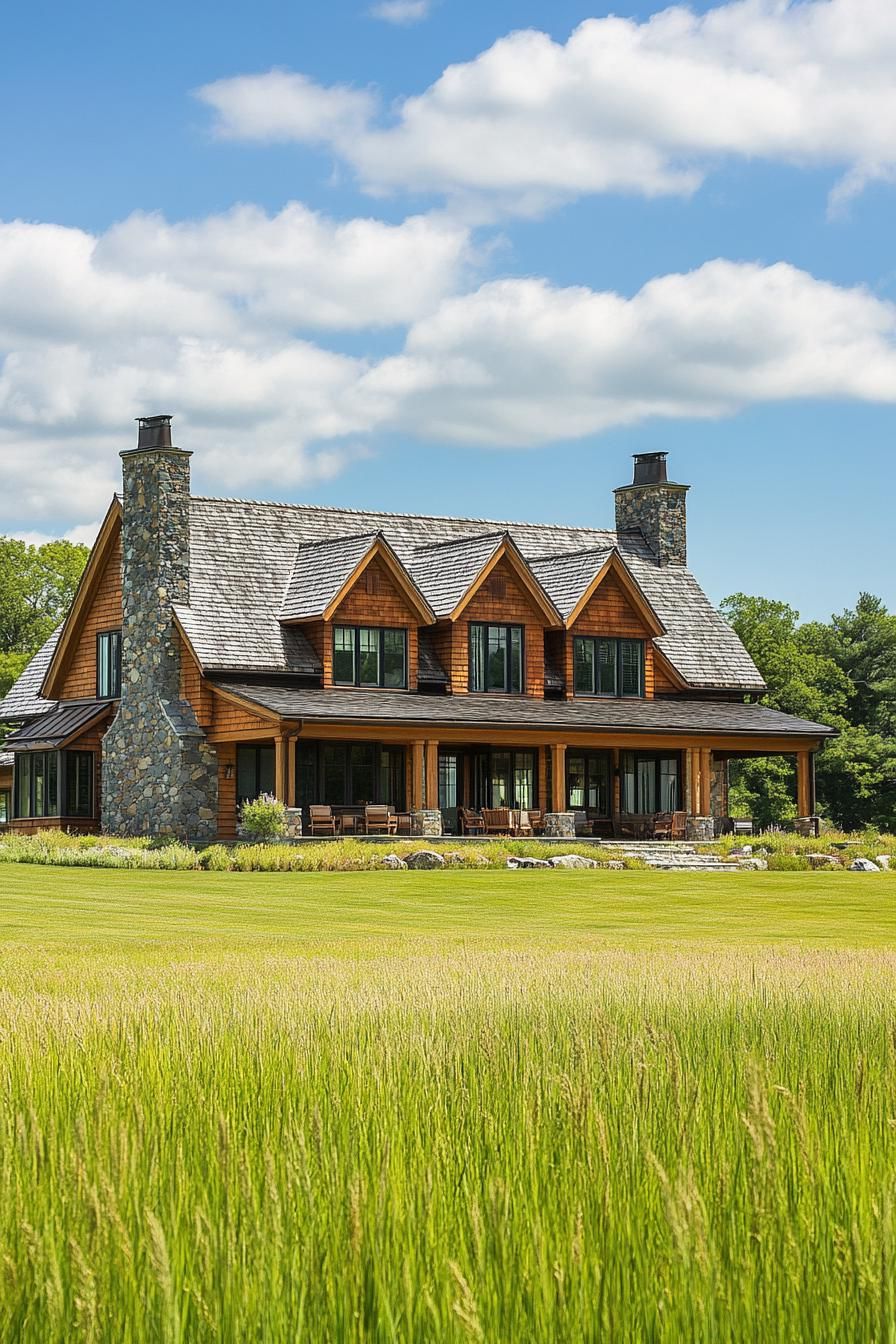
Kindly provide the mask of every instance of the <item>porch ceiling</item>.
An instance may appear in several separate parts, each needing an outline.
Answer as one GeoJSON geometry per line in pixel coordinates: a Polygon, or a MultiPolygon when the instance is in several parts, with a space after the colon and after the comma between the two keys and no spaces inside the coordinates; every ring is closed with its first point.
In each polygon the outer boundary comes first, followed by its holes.
{"type": "Polygon", "coordinates": [[[602,699],[552,701],[497,695],[424,696],[401,692],[323,690],[224,680],[215,683],[230,693],[289,719],[309,722],[405,726],[522,729],[552,731],[668,732],[742,736],[831,737],[835,731],[823,725],[790,716],[761,705],[675,698],[666,700],[602,699]]]}

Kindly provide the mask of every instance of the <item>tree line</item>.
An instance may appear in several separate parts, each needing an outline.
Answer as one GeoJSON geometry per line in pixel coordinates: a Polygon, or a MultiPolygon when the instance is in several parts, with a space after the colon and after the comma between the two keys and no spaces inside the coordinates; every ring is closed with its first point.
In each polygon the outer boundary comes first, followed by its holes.
{"type": "MultiPolygon", "coordinates": [[[[747,647],[769,688],[762,700],[774,708],[835,727],[840,735],[818,755],[816,776],[819,812],[846,830],[872,826],[896,832],[896,617],[879,597],[861,592],[855,606],[826,621],[801,622],[798,612],[784,602],[738,593],[725,598],[720,609],[747,647]]],[[[61,540],[35,546],[9,537],[0,538],[0,699],[36,652],[66,616],[88,557],[88,547],[61,540]]],[[[795,814],[793,763],[785,757],[731,763],[732,806],[764,825],[784,822],[795,814]]]]}

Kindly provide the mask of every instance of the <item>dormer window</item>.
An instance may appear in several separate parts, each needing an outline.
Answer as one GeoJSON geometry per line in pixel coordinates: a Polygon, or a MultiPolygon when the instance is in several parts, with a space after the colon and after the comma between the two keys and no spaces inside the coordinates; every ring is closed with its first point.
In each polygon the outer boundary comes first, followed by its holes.
{"type": "Polygon", "coordinates": [[[121,630],[114,630],[101,633],[97,636],[97,699],[119,699],[121,692],[121,630]]]}
{"type": "Polygon", "coordinates": [[[635,698],[644,697],[644,640],[612,639],[576,636],[573,643],[574,675],[574,691],[576,695],[635,698]]]}
{"type": "Polygon", "coordinates": [[[373,627],[335,626],[333,634],[333,680],[336,685],[401,689],[407,687],[407,630],[373,627]]]}
{"type": "Polygon", "coordinates": [[[523,627],[518,625],[497,625],[481,623],[470,623],[470,644],[469,688],[474,692],[488,692],[521,693],[523,678],[523,627]]]}

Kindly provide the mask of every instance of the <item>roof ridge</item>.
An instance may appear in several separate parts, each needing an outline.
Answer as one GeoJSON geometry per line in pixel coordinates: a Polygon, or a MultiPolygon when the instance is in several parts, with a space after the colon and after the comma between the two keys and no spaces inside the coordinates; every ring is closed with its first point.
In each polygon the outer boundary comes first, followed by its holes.
{"type": "Polygon", "coordinates": [[[365,539],[369,537],[375,538],[383,536],[381,528],[367,531],[347,534],[339,534],[306,542],[300,542],[296,548],[296,552],[323,546],[331,546],[338,543],[343,543],[348,541],[365,539]]]}
{"type": "Polygon", "coordinates": [[[457,546],[470,545],[478,541],[501,539],[508,535],[507,529],[500,531],[475,534],[471,536],[462,536],[414,547],[414,555],[423,552],[457,546]]]}
{"type": "Polygon", "coordinates": [[[586,547],[575,551],[563,551],[534,557],[529,562],[531,566],[556,560],[573,559],[589,555],[616,551],[618,554],[619,548],[615,543],[607,546],[586,547]]]}
{"type": "Polygon", "coordinates": [[[287,510],[304,510],[322,513],[339,513],[357,516],[375,516],[411,520],[465,523],[481,523],[503,532],[515,527],[528,527],[558,529],[566,531],[615,533],[615,528],[521,520],[505,520],[467,516],[401,512],[372,508],[365,509],[334,505],[327,505],[230,497],[191,495],[191,502],[254,505],[287,510]]]}

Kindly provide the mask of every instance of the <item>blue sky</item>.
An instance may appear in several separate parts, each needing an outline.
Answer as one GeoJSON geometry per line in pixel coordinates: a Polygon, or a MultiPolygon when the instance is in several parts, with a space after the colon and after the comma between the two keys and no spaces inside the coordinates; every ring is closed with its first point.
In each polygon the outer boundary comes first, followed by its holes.
{"type": "Polygon", "coordinates": [[[173,411],[182,446],[193,447],[196,490],[408,510],[611,525],[612,487],[629,479],[631,452],[667,449],[674,478],[690,482],[690,562],[715,600],[736,588],[778,596],[813,618],[847,606],[864,587],[894,602],[893,449],[896,427],[896,292],[894,155],[882,130],[891,111],[896,18],[886,0],[753,1],[665,14],[646,4],[589,5],[418,0],[416,22],[393,22],[356,3],[154,6],[32,4],[6,14],[0,113],[0,443],[8,486],[0,500],[0,529],[25,535],[89,535],[116,481],[118,448],[129,446],[133,415],[173,411]]]}

